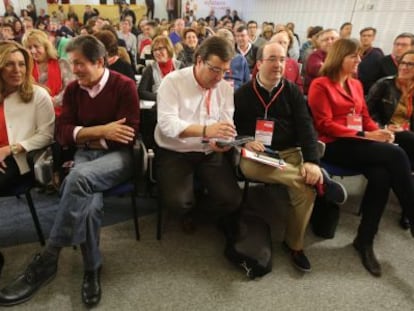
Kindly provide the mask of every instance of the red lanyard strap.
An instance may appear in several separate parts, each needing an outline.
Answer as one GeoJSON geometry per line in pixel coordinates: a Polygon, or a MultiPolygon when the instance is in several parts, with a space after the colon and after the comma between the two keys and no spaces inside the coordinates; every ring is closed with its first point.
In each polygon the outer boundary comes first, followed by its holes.
{"type": "Polygon", "coordinates": [[[256,95],[262,104],[265,109],[265,119],[267,119],[268,110],[270,106],[274,103],[279,95],[282,91],[284,87],[284,84],[282,79],[281,85],[282,84],[280,88],[271,99],[266,105],[266,103],[262,96],[260,94],[257,88],[256,81],[253,81],[253,88],[256,95]]]}

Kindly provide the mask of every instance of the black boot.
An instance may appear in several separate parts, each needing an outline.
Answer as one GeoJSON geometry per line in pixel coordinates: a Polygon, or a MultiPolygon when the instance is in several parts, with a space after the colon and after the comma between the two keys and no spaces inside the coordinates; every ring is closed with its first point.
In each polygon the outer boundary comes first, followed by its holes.
{"type": "Polygon", "coordinates": [[[402,212],[401,217],[399,221],[399,224],[402,229],[407,230],[410,228],[410,223],[408,217],[403,213],[402,212]]]}
{"type": "Polygon", "coordinates": [[[358,252],[360,256],[363,265],[373,276],[380,277],[382,273],[381,268],[381,266],[376,257],[373,248],[373,244],[369,244],[361,242],[361,241],[357,236],[353,242],[353,246],[358,252]]]}

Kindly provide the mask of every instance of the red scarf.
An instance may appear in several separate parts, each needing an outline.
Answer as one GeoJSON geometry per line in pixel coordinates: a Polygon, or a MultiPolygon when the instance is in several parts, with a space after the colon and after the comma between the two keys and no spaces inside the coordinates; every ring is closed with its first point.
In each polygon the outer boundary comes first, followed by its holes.
{"type": "Polygon", "coordinates": [[[158,63],[159,66],[162,74],[162,77],[166,76],[169,73],[174,70],[173,63],[172,59],[168,59],[167,62],[163,63],[158,63]]]}
{"type": "MultiPolygon", "coordinates": [[[[58,60],[53,59],[49,59],[48,62],[48,79],[45,86],[49,89],[49,92],[52,97],[55,96],[61,91],[62,87],[62,82],[61,73],[59,65],[58,60]]],[[[36,82],[39,82],[39,71],[38,66],[36,62],[34,62],[34,66],[33,69],[32,74],[36,82]]]]}

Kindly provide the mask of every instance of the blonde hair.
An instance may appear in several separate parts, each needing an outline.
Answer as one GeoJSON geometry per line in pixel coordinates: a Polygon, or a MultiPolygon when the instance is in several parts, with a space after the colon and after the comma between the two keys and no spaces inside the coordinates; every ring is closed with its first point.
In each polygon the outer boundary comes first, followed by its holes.
{"type": "Polygon", "coordinates": [[[58,59],[57,49],[53,46],[46,33],[42,31],[37,29],[33,29],[26,33],[24,35],[22,39],[22,43],[27,49],[29,45],[29,40],[34,40],[40,43],[45,49],[47,56],[48,59],[58,59]]]}
{"type": "MultiPolygon", "coordinates": [[[[18,52],[22,53],[25,61],[26,70],[23,82],[18,89],[18,93],[23,101],[27,103],[32,100],[34,91],[33,85],[34,81],[32,76],[33,62],[32,58],[29,52],[21,45],[16,42],[12,41],[0,41],[0,74],[7,64],[9,58],[12,53],[18,52]]],[[[5,86],[5,82],[0,75],[0,97],[3,99],[6,91],[5,86]]]]}

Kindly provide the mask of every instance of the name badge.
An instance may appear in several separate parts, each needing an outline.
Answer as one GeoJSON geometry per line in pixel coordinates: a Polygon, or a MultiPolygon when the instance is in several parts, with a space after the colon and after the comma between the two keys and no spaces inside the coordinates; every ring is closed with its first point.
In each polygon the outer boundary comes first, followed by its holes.
{"type": "Polygon", "coordinates": [[[410,129],[410,122],[406,121],[408,122],[403,123],[402,127],[404,131],[409,131],[410,129]]]}
{"type": "Polygon", "coordinates": [[[362,131],[363,130],[362,125],[362,118],[360,115],[356,115],[352,114],[347,116],[347,126],[350,130],[351,129],[358,131],[362,131]]]}
{"type": "Polygon", "coordinates": [[[260,119],[256,121],[255,141],[256,140],[261,142],[265,145],[269,146],[271,145],[274,127],[274,121],[260,119]]]}

